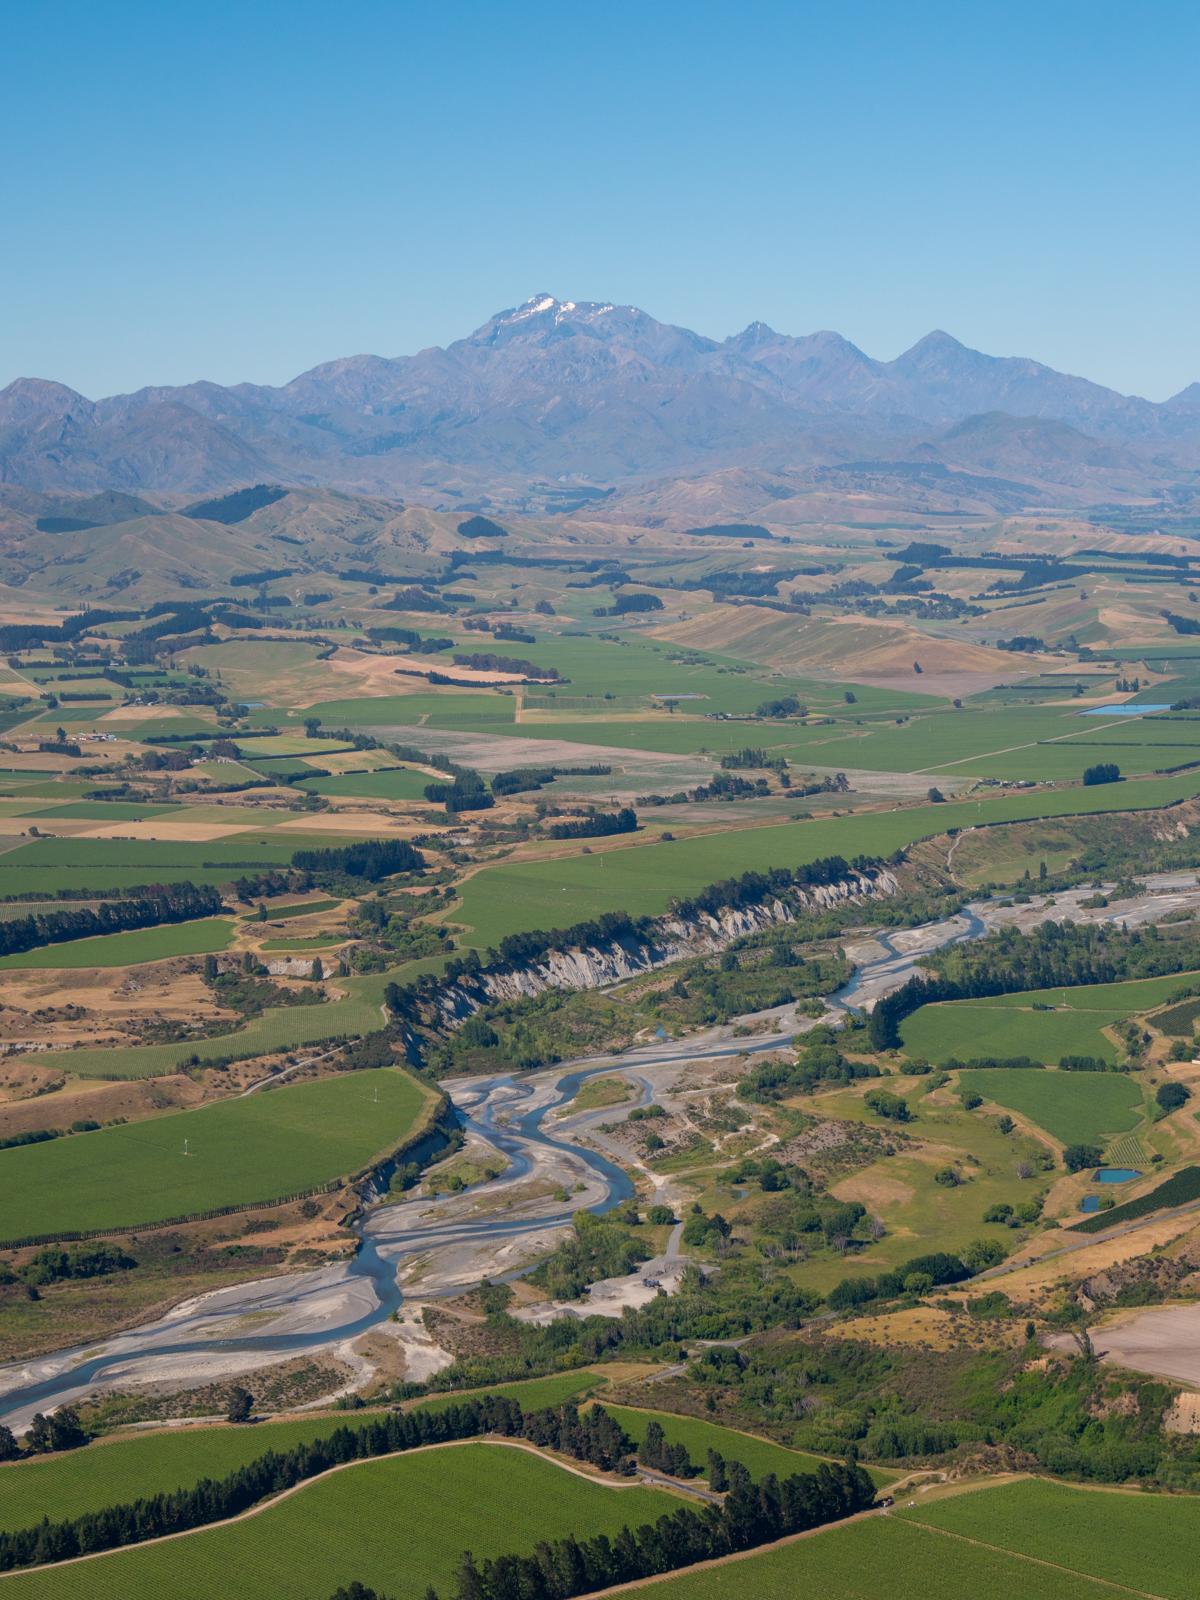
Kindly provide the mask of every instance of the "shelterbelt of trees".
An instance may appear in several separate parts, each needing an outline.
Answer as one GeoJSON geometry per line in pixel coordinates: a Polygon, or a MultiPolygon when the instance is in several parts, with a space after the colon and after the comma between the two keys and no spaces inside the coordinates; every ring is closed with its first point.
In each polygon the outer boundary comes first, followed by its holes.
{"type": "MultiPolygon", "coordinates": [[[[299,1445],[284,1453],[269,1451],[217,1482],[205,1479],[189,1490],[180,1489],[58,1522],[0,1534],[0,1572],[51,1563],[179,1533],[237,1516],[263,1499],[350,1462],[488,1434],[529,1441],[591,1462],[601,1469],[632,1475],[628,1454],[633,1444],[600,1406],[583,1419],[569,1406],[525,1414],[516,1400],[488,1394],[440,1412],[393,1413],[359,1428],[341,1427],[327,1438],[299,1445]]],[[[565,1542],[568,1559],[555,1577],[556,1562],[530,1593],[550,1597],[584,1594],[630,1577],[667,1570],[762,1543],[860,1511],[871,1504],[875,1490],[867,1473],[857,1466],[822,1466],[816,1474],[797,1474],[780,1483],[771,1474],[755,1487],[729,1464],[726,1470],[735,1484],[722,1507],[707,1506],[702,1513],[682,1510],[633,1535],[626,1527],[615,1541],[565,1542]]],[[[529,1561],[540,1571],[541,1550],[531,1558],[509,1557],[488,1566],[470,1593],[481,1598],[527,1592],[501,1586],[500,1572],[529,1561]]]]}
{"type": "Polygon", "coordinates": [[[122,898],[115,902],[102,902],[94,909],[84,908],[0,921],[0,956],[25,952],[42,946],[157,925],[181,922],[216,915],[222,908],[222,897],[216,889],[196,886],[187,881],[166,885],[152,885],[138,898],[122,898]]]}

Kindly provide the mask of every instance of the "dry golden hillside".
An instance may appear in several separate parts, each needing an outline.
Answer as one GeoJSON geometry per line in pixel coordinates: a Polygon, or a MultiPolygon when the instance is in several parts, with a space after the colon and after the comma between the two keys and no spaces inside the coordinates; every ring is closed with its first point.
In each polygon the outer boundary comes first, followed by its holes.
{"type": "Polygon", "coordinates": [[[754,661],[799,672],[816,669],[857,676],[913,676],[914,662],[919,662],[924,673],[979,672],[1011,673],[1012,655],[965,641],[938,639],[903,623],[857,617],[842,619],[807,618],[752,606],[721,607],[705,616],[656,629],[655,636],[693,647],[725,650],[754,661]]]}

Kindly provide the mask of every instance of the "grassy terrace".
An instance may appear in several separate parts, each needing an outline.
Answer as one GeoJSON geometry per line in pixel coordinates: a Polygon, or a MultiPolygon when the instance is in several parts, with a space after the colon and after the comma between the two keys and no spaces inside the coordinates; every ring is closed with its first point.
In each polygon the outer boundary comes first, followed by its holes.
{"type": "Polygon", "coordinates": [[[404,1072],[386,1069],[350,1074],[215,1103],[171,1117],[124,1125],[1,1152],[0,1239],[74,1230],[123,1229],[181,1215],[268,1200],[312,1188],[357,1169],[404,1137],[431,1095],[404,1072]]]}
{"type": "MultiPolygon", "coordinates": [[[[893,812],[831,818],[746,829],[722,834],[719,841],[704,835],[669,842],[605,848],[605,840],[589,841],[594,854],[502,864],[476,873],[462,888],[462,906],[455,917],[472,927],[464,942],[483,948],[496,944],[507,933],[538,928],[565,927],[608,911],[627,911],[634,916],[664,913],[672,897],[692,894],[719,878],[775,866],[794,866],[834,854],[881,856],[948,828],[1164,806],[1200,793],[1200,773],[1177,778],[1045,793],[1014,794],[893,812]]],[[[697,822],[708,820],[699,807],[697,822]]]]}
{"type": "MultiPolygon", "coordinates": [[[[772,1472],[782,1479],[792,1474],[816,1471],[821,1459],[738,1431],[698,1419],[620,1406],[605,1406],[633,1439],[641,1445],[651,1420],[659,1421],[669,1442],[685,1445],[694,1466],[700,1469],[701,1479],[708,1479],[707,1453],[710,1448],[722,1455],[726,1462],[739,1461],[756,1480],[772,1472]]],[[[893,1481],[895,1474],[876,1469],[871,1475],[879,1485],[893,1481]]]]}
{"type": "Polygon", "coordinates": [[[1056,989],[928,1005],[919,1009],[900,1025],[906,1051],[939,1063],[953,1056],[965,1060],[986,1055],[999,1057],[1022,1055],[1053,1064],[1064,1054],[1091,1054],[1112,1063],[1117,1059],[1116,1047],[1100,1030],[1128,1016],[1164,1003],[1175,989],[1188,983],[1194,974],[1178,974],[1151,979],[1056,989]],[[1055,1006],[1055,1011],[1034,1011],[1034,1005],[1055,1006]]]}

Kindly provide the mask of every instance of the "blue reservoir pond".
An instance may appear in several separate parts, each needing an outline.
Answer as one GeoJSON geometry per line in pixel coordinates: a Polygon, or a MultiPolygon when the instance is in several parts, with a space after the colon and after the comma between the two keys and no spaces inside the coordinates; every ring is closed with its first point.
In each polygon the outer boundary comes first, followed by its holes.
{"type": "MultiPolygon", "coordinates": [[[[1092,1182],[1108,1185],[1126,1183],[1144,1175],[1138,1170],[1121,1168],[1102,1168],[1096,1170],[1092,1182]]],[[[1101,1209],[1099,1196],[1094,1194],[1084,1197],[1080,1209],[1086,1213],[1096,1213],[1101,1209]]]]}

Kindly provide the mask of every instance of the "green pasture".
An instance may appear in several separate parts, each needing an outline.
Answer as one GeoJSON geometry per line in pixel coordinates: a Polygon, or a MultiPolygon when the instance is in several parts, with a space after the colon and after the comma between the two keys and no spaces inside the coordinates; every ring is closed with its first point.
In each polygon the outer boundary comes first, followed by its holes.
{"type": "Polygon", "coordinates": [[[602,1391],[611,1381],[604,1375],[588,1369],[577,1369],[557,1375],[501,1385],[492,1385],[477,1391],[458,1391],[418,1401],[412,1408],[437,1412],[459,1404],[465,1393],[494,1394],[516,1400],[526,1412],[570,1401],[588,1391],[602,1391]]]}
{"type": "MultiPolygon", "coordinates": [[[[195,1426],[145,1433],[126,1432],[91,1444],[86,1450],[34,1457],[26,1461],[0,1465],[0,1526],[8,1532],[32,1525],[46,1515],[53,1521],[103,1509],[105,1505],[193,1486],[207,1476],[217,1480],[271,1450],[284,1452],[299,1444],[327,1437],[336,1429],[365,1427],[375,1420],[375,1413],[365,1412],[260,1422],[249,1428],[195,1426]]],[[[563,1402],[584,1389],[607,1386],[604,1378],[585,1370],[488,1389],[517,1400],[526,1411],[563,1402]]],[[[422,1402],[413,1409],[443,1410],[461,1402],[457,1393],[422,1402]]]]}
{"type": "Polygon", "coordinates": [[[85,890],[105,893],[158,883],[190,882],[198,886],[218,886],[241,874],[226,867],[207,869],[150,865],[134,868],[20,867],[5,869],[0,856],[0,896],[36,893],[54,897],[61,890],[67,895],[85,890]]]}
{"type": "Polygon", "coordinates": [[[923,1006],[900,1025],[905,1051],[937,1062],[956,1057],[1028,1055],[1034,1059],[1054,1064],[1064,1054],[1090,1054],[1114,1063],[1118,1052],[1100,1030],[1132,1014],[1164,1004],[1176,989],[1194,979],[1196,974],[1183,973],[1157,978],[1033,991],[923,1006]],[[1055,1006],[1054,1012],[1034,1011],[1034,1005],[1055,1006]]]}
{"type": "Polygon", "coordinates": [[[168,1074],[198,1058],[200,1064],[235,1056],[242,1058],[298,1048],[349,1035],[364,1035],[382,1028],[383,990],[389,981],[407,981],[425,970],[441,971],[448,957],[437,955],[384,973],[339,979],[339,986],[349,992],[345,999],[312,1006],[286,1006],[267,1009],[234,1035],[169,1044],[120,1048],[72,1049],[68,1069],[75,1075],[108,1079],[132,1079],[168,1074]]]}
{"type": "Polygon", "coordinates": [[[304,1487],[268,1509],[233,1524],[51,1570],[9,1576],[14,1600],[158,1600],[168,1593],[175,1600],[260,1600],[320,1600],[355,1579],[378,1592],[415,1600],[431,1585],[443,1596],[452,1595],[462,1550],[470,1548],[478,1560],[511,1552],[532,1553],[537,1541],[618,1533],[626,1522],[633,1528],[676,1510],[680,1502],[672,1494],[635,1485],[625,1488],[590,1482],[523,1449],[475,1442],[358,1463],[304,1487]]]}
{"type": "Polygon", "coordinates": [[[968,1070],[960,1074],[960,1086],[1028,1119],[1064,1144],[1077,1143],[1102,1144],[1111,1136],[1132,1130],[1143,1118],[1143,1095],[1140,1085],[1124,1074],[1048,1072],[1031,1069],[968,1070]]]}
{"type": "Polygon", "coordinates": [[[313,848],[324,840],[289,836],[265,837],[251,833],[202,842],[131,840],[109,840],[90,838],[49,838],[32,840],[0,856],[0,873],[23,867],[44,868],[134,867],[142,871],[169,868],[198,868],[207,862],[229,868],[264,867],[286,868],[296,848],[313,848]]]}
{"type": "Polygon", "coordinates": [[[987,1007],[977,1002],[970,1004],[954,1002],[923,1006],[900,1025],[903,1048],[911,1056],[921,1056],[938,1063],[953,1057],[968,1059],[985,1055],[998,1057],[1026,1055],[1037,1061],[1054,1064],[1064,1054],[1087,1054],[1115,1063],[1117,1051],[1100,1030],[1128,1014],[1122,1009],[1040,1012],[1008,1006],[987,1007]]]}
{"type": "Polygon", "coordinates": [[[308,937],[284,938],[263,941],[261,948],[265,952],[310,952],[314,953],[333,948],[345,941],[347,935],[331,932],[326,934],[308,937]]]}
{"type": "Polygon", "coordinates": [[[890,812],[831,817],[600,852],[604,841],[590,841],[593,853],[554,860],[503,863],[475,874],[462,888],[462,905],[455,917],[471,927],[463,942],[482,948],[498,944],[505,934],[539,928],[566,927],[608,911],[624,910],[633,915],[662,915],[672,897],[692,894],[716,880],[774,866],[795,866],[833,855],[879,857],[955,826],[960,828],[1117,809],[1158,808],[1200,792],[1200,775],[1046,793],[1024,792],[890,812]]]}
{"type": "Polygon", "coordinates": [[[1060,1006],[1066,1005],[1075,1011],[1116,1011],[1122,1016],[1149,1010],[1166,1002],[1178,988],[1200,980],[1200,973],[1182,972],[1177,974],[1140,980],[1127,980],[1107,984],[1072,986],[954,1002],[953,1007],[967,1009],[981,1007],[989,1009],[1029,1007],[1036,1003],[1060,1006]]]}
{"type": "Polygon", "coordinates": [[[1200,729],[1183,724],[1153,725],[1127,718],[1081,717],[1077,710],[1061,706],[1025,706],[913,714],[905,723],[866,717],[859,725],[840,714],[833,726],[789,729],[783,747],[791,764],[802,767],[806,762],[878,771],[918,771],[936,775],[1057,781],[1078,779],[1087,765],[1113,760],[1129,776],[1166,770],[1200,758],[1200,729]]]}
{"type": "Polygon", "coordinates": [[[409,768],[392,768],[379,771],[349,774],[331,777],[302,780],[293,786],[311,793],[334,797],[359,797],[389,800],[424,800],[424,788],[435,780],[425,773],[409,768]]]}
{"type": "MultiPolygon", "coordinates": [[[[1032,1559],[1022,1563],[1022,1578],[1009,1592],[1024,1593],[1037,1572],[1034,1560],[1051,1564],[1057,1584],[1069,1583],[1068,1571],[1131,1591],[1179,1600],[1192,1600],[1196,1590],[1193,1540],[1200,1539],[1200,1500],[1192,1496],[1157,1496],[1090,1491],[1033,1478],[978,1492],[930,1502],[920,1500],[912,1511],[903,1506],[896,1514],[906,1526],[921,1525],[994,1546],[1032,1559]]],[[[954,1543],[954,1566],[964,1546],[954,1543]]]]}
{"type": "Polygon", "coordinates": [[[184,955],[206,954],[226,949],[234,931],[234,924],[225,918],[210,918],[190,922],[145,928],[46,946],[0,958],[0,969],[111,967],[134,965],[184,955]]]}
{"type": "Polygon", "coordinates": [[[182,809],[180,805],[141,805],[129,802],[73,802],[26,813],[33,818],[69,818],[113,823],[142,820],[164,815],[180,816],[182,809]]]}
{"type": "Polygon", "coordinates": [[[285,870],[290,864],[295,850],[327,848],[341,841],[331,835],[307,836],[296,833],[272,833],[273,822],[242,834],[201,842],[79,838],[39,838],[0,853],[0,898],[34,892],[53,898],[60,891],[106,891],[164,882],[190,881],[198,885],[219,885],[257,870],[285,870]]]}
{"type": "Polygon", "coordinates": [[[80,799],[84,793],[96,788],[103,779],[92,779],[85,782],[69,780],[54,781],[49,774],[10,772],[0,776],[0,790],[6,794],[10,791],[19,798],[38,797],[61,800],[80,799]]]}
{"type": "MultiPolygon", "coordinates": [[[[304,717],[317,716],[326,729],[362,726],[415,728],[425,716],[431,726],[441,726],[445,720],[454,721],[493,717],[511,724],[514,718],[515,700],[495,693],[451,690],[444,693],[419,693],[337,700],[318,703],[295,713],[298,727],[304,717]]],[[[301,727],[300,737],[287,743],[293,747],[283,753],[298,754],[319,764],[323,741],[304,741],[301,727]]],[[[249,726],[288,725],[278,710],[266,709],[249,713],[249,726]]],[[[489,637],[481,635],[475,648],[502,654],[528,653],[530,646],[495,644],[489,637]]],[[[275,752],[265,747],[284,743],[283,737],[257,745],[239,740],[239,748],[255,749],[256,753],[267,757],[275,752]]],[[[329,752],[349,748],[343,744],[330,744],[329,752]]],[[[438,665],[422,657],[422,665],[438,665]]]]}
{"type": "Polygon", "coordinates": [[[155,1119],[0,1152],[5,1181],[0,1199],[0,1237],[8,1239],[74,1230],[127,1229],[169,1217],[268,1200],[320,1185],[357,1169],[404,1137],[427,1097],[414,1079],[395,1069],[380,1069],[284,1087],[155,1119]]]}
{"type": "Polygon", "coordinates": [[[243,759],[242,764],[260,775],[274,779],[311,776],[316,775],[316,768],[314,764],[300,758],[283,756],[269,759],[265,758],[243,759]]]}
{"type": "MultiPolygon", "coordinates": [[[[796,1596],[825,1596],[843,1600],[962,1600],[964,1594],[986,1600],[1109,1600],[1112,1591],[1083,1576],[1033,1564],[1014,1555],[948,1539],[891,1515],[819,1532],[814,1536],[714,1568],[668,1577],[653,1583],[653,1600],[796,1600],[796,1596]]],[[[985,1498],[981,1491],[944,1504],[965,1505],[985,1498]]]]}
{"type": "MultiPolygon", "coordinates": [[[[268,921],[275,922],[333,910],[343,903],[341,899],[325,899],[299,904],[291,904],[278,907],[268,906],[268,921]]],[[[243,916],[241,920],[245,922],[257,921],[257,911],[243,916]]]]}

